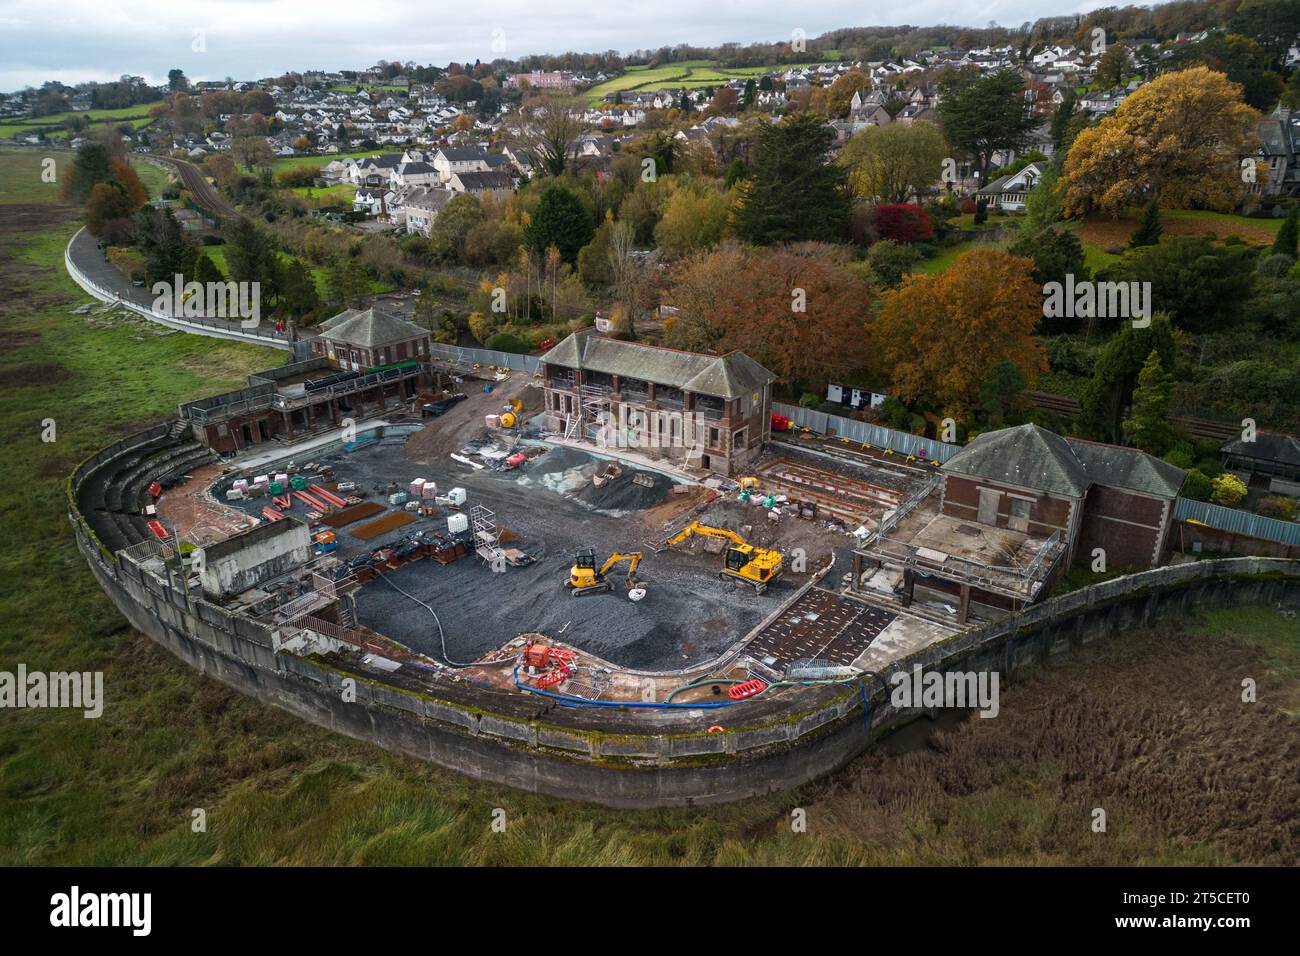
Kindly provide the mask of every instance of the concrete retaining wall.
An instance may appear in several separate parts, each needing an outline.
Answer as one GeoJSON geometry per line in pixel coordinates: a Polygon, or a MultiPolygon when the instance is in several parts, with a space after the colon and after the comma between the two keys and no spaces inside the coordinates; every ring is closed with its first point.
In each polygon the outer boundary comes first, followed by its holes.
{"type": "MultiPolygon", "coordinates": [[[[200,671],[262,701],[280,707],[318,725],[490,781],[542,793],[627,808],[723,802],[795,787],[847,763],[884,729],[915,717],[919,711],[896,711],[888,704],[888,687],[879,679],[867,687],[869,727],[863,721],[861,684],[820,686],[781,696],[763,697],[723,711],[642,712],[557,708],[530,696],[449,681],[437,693],[417,694],[275,650],[275,638],[267,627],[171,586],[123,552],[111,555],[97,542],[77,506],[76,493],[89,467],[100,466],[148,439],[157,429],[121,442],[83,464],[68,481],[69,510],[79,546],[97,580],[133,626],[200,671]],[[344,701],[343,681],[355,679],[355,702],[344,701]],[[706,732],[716,721],[725,732],[706,732]]],[[[1063,596],[996,623],[965,631],[900,661],[896,669],[996,670],[1004,674],[1053,659],[1091,641],[1199,607],[1254,603],[1300,604],[1300,561],[1241,557],[1158,569],[1063,596]]]]}

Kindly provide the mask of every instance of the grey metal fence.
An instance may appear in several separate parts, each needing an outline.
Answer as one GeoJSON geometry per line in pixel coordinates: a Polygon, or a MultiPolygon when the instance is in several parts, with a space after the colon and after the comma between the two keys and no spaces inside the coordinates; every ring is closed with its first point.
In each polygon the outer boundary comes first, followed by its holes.
{"type": "Polygon", "coordinates": [[[869,423],[783,403],[773,403],[773,413],[788,417],[795,424],[819,433],[845,437],[851,441],[872,446],[943,463],[959,451],[960,447],[924,437],[898,431],[869,423]]]}
{"type": "Polygon", "coordinates": [[[441,359],[463,365],[497,366],[534,374],[540,369],[539,359],[534,356],[482,349],[468,348],[435,343],[430,345],[430,356],[434,359],[441,359]]]}
{"type": "Polygon", "coordinates": [[[1300,523],[1260,516],[1210,503],[1184,498],[1177,498],[1174,513],[1175,519],[1196,521],[1214,529],[1292,545],[1300,545],[1300,523]]]}

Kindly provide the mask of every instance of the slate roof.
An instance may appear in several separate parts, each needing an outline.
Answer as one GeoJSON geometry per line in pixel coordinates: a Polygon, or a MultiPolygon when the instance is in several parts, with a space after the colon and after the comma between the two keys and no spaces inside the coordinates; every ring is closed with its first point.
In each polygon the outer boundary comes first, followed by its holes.
{"type": "Polygon", "coordinates": [[[1176,497],[1186,476],[1186,471],[1138,449],[1068,438],[1068,443],[1076,456],[1084,466],[1094,483],[1110,487],[1127,489],[1168,498],[1176,497]]]}
{"type": "Polygon", "coordinates": [[[438,211],[449,202],[455,194],[446,189],[438,188],[432,189],[421,187],[412,191],[404,201],[404,207],[409,208],[414,208],[431,211],[438,211]]]}
{"type": "Polygon", "coordinates": [[[329,320],[321,326],[321,337],[333,341],[364,347],[380,347],[395,343],[408,341],[429,335],[426,330],[387,310],[373,308],[363,311],[349,310],[329,320]]]}
{"type": "Polygon", "coordinates": [[[443,147],[436,151],[450,162],[467,162],[475,160],[484,160],[487,152],[476,147],[443,147]]]}
{"type": "Polygon", "coordinates": [[[496,190],[512,190],[515,182],[507,173],[492,171],[490,172],[466,172],[453,174],[453,178],[457,180],[468,192],[496,190]]]}
{"type": "Polygon", "coordinates": [[[696,393],[730,400],[747,394],[773,381],[776,376],[739,350],[721,356],[689,352],[608,338],[588,330],[571,334],[542,356],[540,361],[547,364],[633,378],[696,393]]]}
{"type": "Polygon", "coordinates": [[[947,472],[999,481],[1038,491],[1081,498],[1092,484],[1135,491],[1167,498],[1176,497],[1186,475],[1185,471],[1140,450],[1064,437],[1032,423],[981,434],[942,466],[947,472]]]}
{"type": "Polygon", "coordinates": [[[1294,466],[1300,466],[1300,439],[1286,435],[1258,432],[1254,442],[1246,442],[1239,438],[1223,445],[1221,449],[1223,453],[1248,459],[1288,464],[1294,466]]]}
{"type": "Polygon", "coordinates": [[[1064,438],[1036,425],[1027,424],[981,434],[944,464],[943,470],[957,474],[1000,481],[1026,488],[1082,498],[1090,483],[1089,475],[1064,438]]]}

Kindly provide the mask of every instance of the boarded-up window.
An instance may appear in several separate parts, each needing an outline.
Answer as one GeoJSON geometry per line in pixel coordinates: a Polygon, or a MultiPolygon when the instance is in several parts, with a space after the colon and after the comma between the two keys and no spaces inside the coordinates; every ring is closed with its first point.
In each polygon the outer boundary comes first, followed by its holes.
{"type": "Polygon", "coordinates": [[[977,521],[982,524],[996,526],[1000,493],[994,489],[980,488],[977,521]]]}
{"type": "Polygon", "coordinates": [[[1020,532],[1027,532],[1031,507],[1031,502],[1027,500],[1013,497],[1010,501],[1010,509],[1008,521],[1008,528],[1020,532]]]}

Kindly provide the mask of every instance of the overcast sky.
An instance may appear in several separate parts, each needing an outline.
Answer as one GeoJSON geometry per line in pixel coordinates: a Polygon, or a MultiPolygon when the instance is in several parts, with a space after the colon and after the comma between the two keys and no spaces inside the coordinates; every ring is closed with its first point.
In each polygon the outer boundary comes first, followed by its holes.
{"type": "Polygon", "coordinates": [[[638,3],[597,0],[478,0],[436,3],[405,0],[83,0],[0,0],[0,90],[12,90],[54,79],[69,83],[114,79],[127,72],[161,83],[170,68],[179,67],[192,79],[252,78],[311,68],[361,69],[383,59],[437,64],[569,51],[636,50],[686,42],[701,45],[783,40],[797,27],[812,37],[838,27],[889,24],[1019,25],[1027,20],[1088,10],[1104,5],[1104,0],[921,0],[876,7],[858,0],[821,0],[808,6],[781,0],[654,0],[638,3]],[[206,49],[195,51],[197,30],[206,49]]]}

